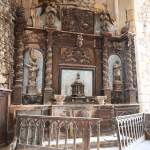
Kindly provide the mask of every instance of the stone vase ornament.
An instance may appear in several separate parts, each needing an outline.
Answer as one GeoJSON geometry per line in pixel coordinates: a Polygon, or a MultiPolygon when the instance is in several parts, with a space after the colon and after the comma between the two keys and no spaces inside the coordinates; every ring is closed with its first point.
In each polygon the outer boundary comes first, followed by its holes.
{"type": "Polygon", "coordinates": [[[106,100],[107,100],[107,96],[96,96],[96,98],[97,102],[101,105],[104,105],[106,100]]]}
{"type": "Polygon", "coordinates": [[[63,105],[64,101],[66,97],[65,95],[54,95],[54,99],[56,100],[56,105],[63,105]]]}

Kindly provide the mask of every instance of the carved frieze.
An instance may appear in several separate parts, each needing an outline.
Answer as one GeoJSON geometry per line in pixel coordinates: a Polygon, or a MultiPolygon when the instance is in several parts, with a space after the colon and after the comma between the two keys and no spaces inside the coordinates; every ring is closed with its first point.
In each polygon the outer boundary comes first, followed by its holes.
{"type": "Polygon", "coordinates": [[[36,30],[32,29],[34,30],[25,30],[25,34],[24,39],[25,45],[31,44],[35,44],[36,48],[45,49],[46,37],[46,32],[42,30],[36,30]]]}
{"type": "Polygon", "coordinates": [[[88,48],[84,48],[86,49],[76,47],[72,48],[71,47],[69,48],[61,48],[61,63],[72,64],[90,65],[94,65],[95,64],[94,55],[92,49],[88,48]]]}
{"type": "Polygon", "coordinates": [[[68,9],[63,9],[62,16],[62,30],[75,32],[88,33],[92,33],[90,34],[94,33],[94,13],[86,10],[82,10],[74,8],[70,8],[68,9]]]}

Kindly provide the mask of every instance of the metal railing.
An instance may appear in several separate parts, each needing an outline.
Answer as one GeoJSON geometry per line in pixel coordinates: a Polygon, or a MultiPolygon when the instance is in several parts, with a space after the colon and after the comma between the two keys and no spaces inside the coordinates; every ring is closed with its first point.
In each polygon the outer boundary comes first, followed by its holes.
{"type": "Polygon", "coordinates": [[[95,136],[96,140],[96,146],[97,150],[101,149],[100,148],[100,123],[101,119],[96,118],[70,117],[54,117],[50,116],[22,115],[18,115],[17,117],[16,130],[17,144],[29,146],[39,146],[43,147],[61,149],[66,150],[70,149],[75,150],[90,150],[91,144],[90,138],[95,136]]]}
{"type": "Polygon", "coordinates": [[[132,147],[136,144],[144,140],[145,139],[144,130],[144,124],[145,120],[144,118],[144,114],[134,114],[130,115],[120,116],[116,117],[118,132],[119,149],[122,150],[133,149],[130,147],[132,147]]]}

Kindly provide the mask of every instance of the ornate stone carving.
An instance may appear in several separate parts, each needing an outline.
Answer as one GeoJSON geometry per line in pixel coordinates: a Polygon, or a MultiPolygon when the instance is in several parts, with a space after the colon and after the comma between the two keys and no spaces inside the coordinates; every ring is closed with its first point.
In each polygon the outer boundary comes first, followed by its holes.
{"type": "Polygon", "coordinates": [[[91,49],[87,48],[83,49],[85,48],[74,47],[74,48],[69,47],[71,48],[62,48],[61,51],[61,63],[74,64],[90,65],[94,65],[95,63],[94,59],[94,55],[91,49]]]}
{"type": "Polygon", "coordinates": [[[134,38],[135,37],[133,37],[131,45],[131,53],[132,57],[131,55],[132,62],[132,66],[133,78],[133,86],[136,90],[137,88],[137,78],[136,65],[135,51],[134,38]]]}
{"type": "Polygon", "coordinates": [[[30,26],[37,27],[41,27],[41,21],[40,14],[41,10],[40,7],[39,8],[36,1],[32,1],[30,12],[30,17],[28,18],[27,25],[30,26]]]}
{"type": "Polygon", "coordinates": [[[104,89],[108,89],[109,88],[108,75],[108,50],[107,46],[108,42],[108,40],[106,37],[104,45],[103,58],[103,79],[104,89]]]}
{"type": "Polygon", "coordinates": [[[82,35],[78,35],[77,38],[76,44],[80,49],[83,45],[83,36],[82,35]]]}
{"type": "Polygon", "coordinates": [[[128,46],[127,44],[126,55],[126,71],[125,69],[126,73],[126,89],[133,89],[133,79],[132,64],[132,54],[131,56],[132,45],[133,43],[131,42],[134,42],[131,35],[129,35],[128,38],[128,44],[127,42],[128,46]]]}
{"type": "Polygon", "coordinates": [[[70,64],[68,63],[75,64],[90,65],[94,65],[95,63],[94,58],[94,54],[92,49],[85,47],[84,48],[83,36],[81,35],[77,35],[76,44],[76,46],[72,47],[67,48],[69,47],[67,47],[61,48],[61,58],[60,62],[63,63],[65,63],[70,64]]]}
{"type": "Polygon", "coordinates": [[[55,25],[56,19],[58,15],[57,11],[57,7],[55,3],[54,2],[50,4],[46,9],[46,26],[51,27],[55,27],[55,25]]]}
{"type": "Polygon", "coordinates": [[[113,25],[113,21],[108,11],[106,9],[105,11],[101,11],[99,14],[99,18],[100,22],[101,33],[108,32],[111,24],[112,25],[113,25]]]}
{"type": "Polygon", "coordinates": [[[13,6],[11,2],[12,1],[6,0],[1,0],[0,9],[0,15],[1,13],[0,22],[0,58],[0,88],[8,88],[6,89],[12,88],[12,83],[14,74],[13,65],[14,45],[14,24],[13,20],[14,18],[14,14],[13,12],[15,11],[13,6]]]}
{"type": "Polygon", "coordinates": [[[15,83],[13,102],[15,104],[20,104],[22,100],[22,90],[23,86],[22,88],[23,78],[23,59],[24,43],[23,39],[24,37],[24,29],[26,24],[24,8],[20,6],[16,6],[16,16],[15,33],[15,51],[16,49],[15,53],[16,57],[15,58],[15,80],[14,84],[15,83]]]}
{"type": "Polygon", "coordinates": [[[52,59],[53,55],[52,50],[52,42],[53,44],[52,37],[52,33],[54,32],[49,32],[48,35],[47,46],[46,57],[45,72],[45,82],[44,97],[44,103],[51,103],[52,97],[53,99],[53,95],[52,80],[53,75],[52,72],[52,64],[53,66],[52,59]]]}
{"type": "Polygon", "coordinates": [[[73,8],[69,8],[67,9],[63,9],[62,18],[62,29],[68,31],[78,32],[85,33],[94,33],[94,13],[86,10],[81,10],[73,8]]]}
{"type": "Polygon", "coordinates": [[[137,102],[136,97],[136,90],[133,85],[133,70],[132,55],[132,51],[131,53],[133,46],[134,40],[133,35],[129,34],[128,33],[126,45],[125,58],[125,73],[126,81],[125,86],[126,100],[131,103],[135,103],[137,102]]]}
{"type": "Polygon", "coordinates": [[[111,35],[106,35],[104,38],[104,42],[103,57],[103,83],[104,93],[106,97],[107,95],[107,99],[106,103],[111,103],[111,95],[109,85],[109,78],[108,71],[109,73],[108,63],[108,59],[109,55],[108,57],[108,52],[109,48],[108,50],[109,36],[111,35]]]}
{"type": "Polygon", "coordinates": [[[1,50],[0,53],[0,69],[1,67],[0,72],[0,88],[4,88],[5,84],[7,80],[7,76],[6,78],[8,72],[7,69],[8,69],[6,65],[4,51],[1,50]]]}

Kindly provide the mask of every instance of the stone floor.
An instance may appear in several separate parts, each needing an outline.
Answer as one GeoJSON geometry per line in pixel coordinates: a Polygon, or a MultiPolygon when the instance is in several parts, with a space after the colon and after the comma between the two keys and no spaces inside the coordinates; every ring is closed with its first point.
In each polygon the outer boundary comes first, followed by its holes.
{"type": "Polygon", "coordinates": [[[9,150],[11,148],[8,146],[4,146],[6,147],[0,148],[0,150],[9,150]]]}
{"type": "Polygon", "coordinates": [[[141,143],[140,143],[135,146],[133,150],[150,150],[150,141],[145,141],[141,143]]]}

